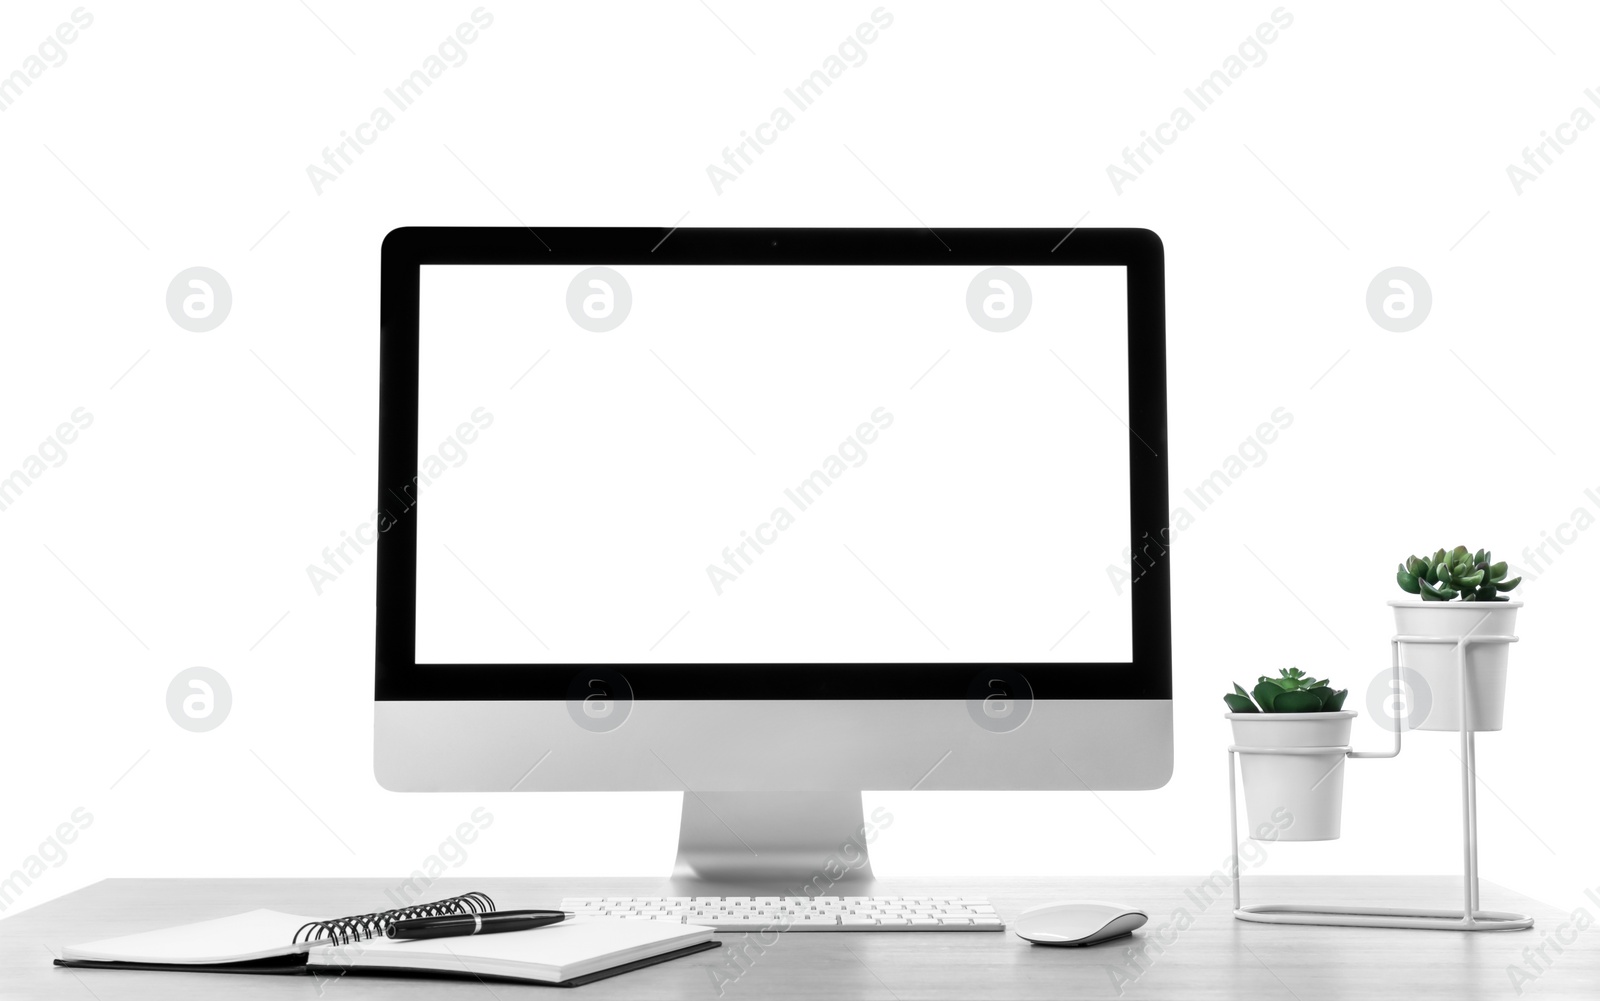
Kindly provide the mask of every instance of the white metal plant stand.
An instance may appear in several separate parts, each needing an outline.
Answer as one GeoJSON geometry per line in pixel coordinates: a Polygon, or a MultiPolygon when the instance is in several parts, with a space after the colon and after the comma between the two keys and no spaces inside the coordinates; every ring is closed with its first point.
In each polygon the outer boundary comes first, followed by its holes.
{"type": "MultiPolygon", "coordinates": [[[[1357,907],[1280,904],[1242,905],[1238,851],[1236,755],[1254,753],[1327,755],[1329,748],[1229,747],[1230,793],[1230,857],[1234,857],[1233,876],[1234,915],[1235,919],[1263,923],[1473,931],[1530,929],[1535,919],[1525,914],[1479,909],[1479,890],[1475,755],[1475,733],[1465,727],[1470,718],[1467,667],[1468,644],[1506,644],[1518,641],[1515,635],[1468,636],[1463,638],[1408,635],[1395,635],[1391,641],[1395,691],[1401,690],[1400,643],[1456,644],[1460,701],[1461,773],[1463,832],[1463,897],[1461,909],[1357,907]]],[[[1347,758],[1393,758],[1401,749],[1402,720],[1395,716],[1392,749],[1385,751],[1355,751],[1347,745],[1342,748],[1347,758]]]]}

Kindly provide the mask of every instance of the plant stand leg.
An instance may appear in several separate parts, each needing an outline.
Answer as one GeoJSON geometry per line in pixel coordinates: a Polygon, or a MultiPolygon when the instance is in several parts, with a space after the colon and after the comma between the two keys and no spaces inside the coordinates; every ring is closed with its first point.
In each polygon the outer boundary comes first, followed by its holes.
{"type": "Polygon", "coordinates": [[[1477,818],[1475,788],[1476,784],[1475,763],[1475,736],[1471,731],[1463,730],[1461,734],[1462,742],[1462,781],[1464,874],[1463,881],[1464,911],[1466,923],[1471,924],[1479,905],[1479,893],[1477,857],[1477,818]]]}

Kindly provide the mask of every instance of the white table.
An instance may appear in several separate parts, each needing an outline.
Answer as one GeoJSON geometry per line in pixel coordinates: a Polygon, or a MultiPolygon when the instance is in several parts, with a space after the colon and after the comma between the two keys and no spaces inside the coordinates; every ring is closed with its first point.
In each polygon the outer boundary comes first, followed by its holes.
{"type": "MultiPolygon", "coordinates": [[[[1009,923],[1028,906],[1063,898],[1111,899],[1148,910],[1152,922],[1133,939],[1087,949],[1052,949],[1027,945],[1012,933],[856,932],[790,933],[746,962],[747,969],[723,988],[722,997],[919,999],[1018,998],[1201,998],[1306,1001],[1328,998],[1516,998],[1507,967],[1526,966],[1523,949],[1537,946],[1571,915],[1488,883],[1483,884],[1483,907],[1531,912],[1539,922],[1532,931],[1475,933],[1271,926],[1234,921],[1227,889],[1202,908],[1190,894],[1205,882],[1200,876],[969,881],[891,881],[889,893],[986,896],[1009,923]],[[1182,906],[1195,922],[1157,951],[1150,935],[1182,906]],[[1131,946],[1145,946],[1149,959],[1133,964],[1131,946]]],[[[52,967],[52,952],[67,944],[265,907],[330,917],[376,907],[393,881],[377,879],[105,880],[0,922],[0,996],[105,1001],[215,997],[317,999],[318,990],[311,978],[144,972],[73,971],[52,967]]],[[[1445,877],[1248,877],[1247,898],[1313,902],[1448,906],[1458,897],[1456,879],[1445,877]]],[[[717,998],[711,970],[733,971],[725,951],[699,954],[579,988],[583,998],[717,998]]],[[[659,880],[441,879],[430,891],[431,898],[479,888],[505,907],[552,906],[565,896],[612,896],[655,893],[659,880]]],[[[372,998],[457,998],[484,1001],[547,997],[543,988],[463,981],[346,978],[326,986],[320,996],[338,1001],[372,998]]],[[[1579,935],[1522,993],[1527,999],[1600,998],[1600,926],[1579,935]]],[[[725,947],[743,944],[739,933],[719,933],[725,947]]]]}

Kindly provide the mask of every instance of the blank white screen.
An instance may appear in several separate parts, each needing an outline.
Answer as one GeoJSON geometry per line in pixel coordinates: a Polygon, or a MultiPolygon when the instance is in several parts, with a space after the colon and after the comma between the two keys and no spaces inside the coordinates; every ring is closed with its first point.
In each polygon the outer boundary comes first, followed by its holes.
{"type": "Polygon", "coordinates": [[[1123,267],[1021,267],[1033,300],[1025,322],[1007,333],[982,329],[967,312],[974,267],[720,266],[619,267],[633,298],[626,320],[611,332],[586,331],[568,314],[567,287],[583,268],[570,266],[423,266],[420,307],[417,659],[419,663],[930,662],[1130,662],[1131,603],[1114,595],[1103,568],[1119,564],[1129,533],[1126,277],[1123,267]]]}

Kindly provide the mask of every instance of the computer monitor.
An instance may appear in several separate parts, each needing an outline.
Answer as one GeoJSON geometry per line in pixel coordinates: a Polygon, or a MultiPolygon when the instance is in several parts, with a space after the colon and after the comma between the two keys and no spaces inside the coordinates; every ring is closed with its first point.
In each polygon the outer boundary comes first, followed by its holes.
{"type": "Polygon", "coordinates": [[[1145,230],[563,229],[398,228],[383,241],[375,772],[387,789],[417,791],[680,790],[686,795],[674,885],[682,891],[858,892],[872,884],[860,790],[1141,790],[1163,786],[1173,769],[1162,243],[1145,230]]]}

